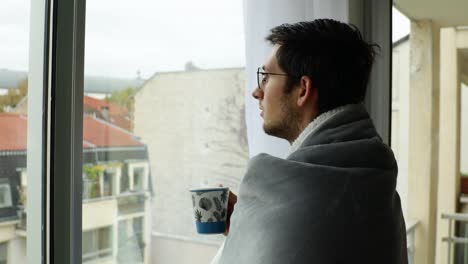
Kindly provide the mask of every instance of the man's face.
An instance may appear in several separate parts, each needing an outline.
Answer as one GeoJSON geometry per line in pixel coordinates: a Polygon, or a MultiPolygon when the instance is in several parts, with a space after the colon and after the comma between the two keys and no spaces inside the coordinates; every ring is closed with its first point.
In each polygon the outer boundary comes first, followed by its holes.
{"type": "MultiPolygon", "coordinates": [[[[287,76],[279,75],[274,75],[264,74],[264,81],[260,80],[260,87],[257,87],[252,94],[253,97],[259,101],[259,106],[262,111],[260,115],[264,118],[263,128],[266,134],[273,136],[290,140],[297,129],[297,111],[293,97],[285,93],[285,89],[287,84],[287,76]]],[[[263,71],[269,73],[286,74],[279,66],[276,57],[276,53],[280,45],[275,45],[272,50],[271,54],[263,66],[263,71]]]]}

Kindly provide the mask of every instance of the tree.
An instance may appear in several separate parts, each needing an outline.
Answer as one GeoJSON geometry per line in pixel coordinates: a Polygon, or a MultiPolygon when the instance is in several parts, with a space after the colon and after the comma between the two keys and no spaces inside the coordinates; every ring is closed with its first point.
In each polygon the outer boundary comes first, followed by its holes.
{"type": "Polygon", "coordinates": [[[26,96],[27,96],[28,90],[28,80],[26,79],[21,81],[20,81],[17,86],[18,87],[11,87],[6,95],[0,96],[0,112],[5,112],[12,108],[16,107],[19,102],[26,96]]]}
{"type": "Polygon", "coordinates": [[[134,107],[134,96],[136,92],[136,89],[132,87],[129,87],[123,90],[113,92],[106,100],[110,102],[124,107],[129,110],[130,113],[133,113],[134,107]]]}

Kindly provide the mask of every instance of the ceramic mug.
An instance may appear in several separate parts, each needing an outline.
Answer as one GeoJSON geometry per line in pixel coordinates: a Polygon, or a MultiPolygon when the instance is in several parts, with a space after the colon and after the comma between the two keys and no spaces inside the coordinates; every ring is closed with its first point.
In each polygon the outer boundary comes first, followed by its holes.
{"type": "Polygon", "coordinates": [[[220,234],[225,232],[227,209],[229,194],[229,188],[225,187],[215,187],[211,188],[204,188],[190,189],[195,221],[198,234],[220,234]]]}

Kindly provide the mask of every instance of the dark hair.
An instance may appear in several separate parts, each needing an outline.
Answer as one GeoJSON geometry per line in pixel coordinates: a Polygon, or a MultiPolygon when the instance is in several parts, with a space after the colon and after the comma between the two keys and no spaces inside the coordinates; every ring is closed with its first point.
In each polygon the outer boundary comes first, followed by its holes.
{"type": "Polygon", "coordinates": [[[272,29],[266,40],[274,44],[280,45],[276,55],[280,68],[289,76],[286,88],[286,93],[290,92],[294,86],[298,84],[300,77],[305,75],[311,78],[313,86],[318,89],[318,112],[322,113],[345,104],[363,102],[371,70],[378,45],[367,43],[356,26],[347,24],[331,19],[318,19],[310,22],[301,22],[293,24],[283,24],[272,29]]]}

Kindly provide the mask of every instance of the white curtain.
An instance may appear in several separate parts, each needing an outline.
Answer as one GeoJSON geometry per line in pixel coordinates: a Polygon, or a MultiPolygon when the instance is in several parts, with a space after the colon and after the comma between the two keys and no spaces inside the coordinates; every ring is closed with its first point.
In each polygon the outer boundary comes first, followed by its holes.
{"type": "Polygon", "coordinates": [[[259,153],[266,153],[283,158],[286,156],[290,144],[285,140],[269,136],[264,133],[262,126],[262,120],[260,116],[258,101],[250,95],[257,85],[256,76],[257,67],[261,66],[269,54],[271,47],[265,40],[270,29],[284,23],[292,23],[302,21],[308,21],[319,18],[331,18],[345,22],[348,22],[348,0],[244,0],[244,20],[246,47],[246,118],[250,157],[257,155],[259,153]]]}

